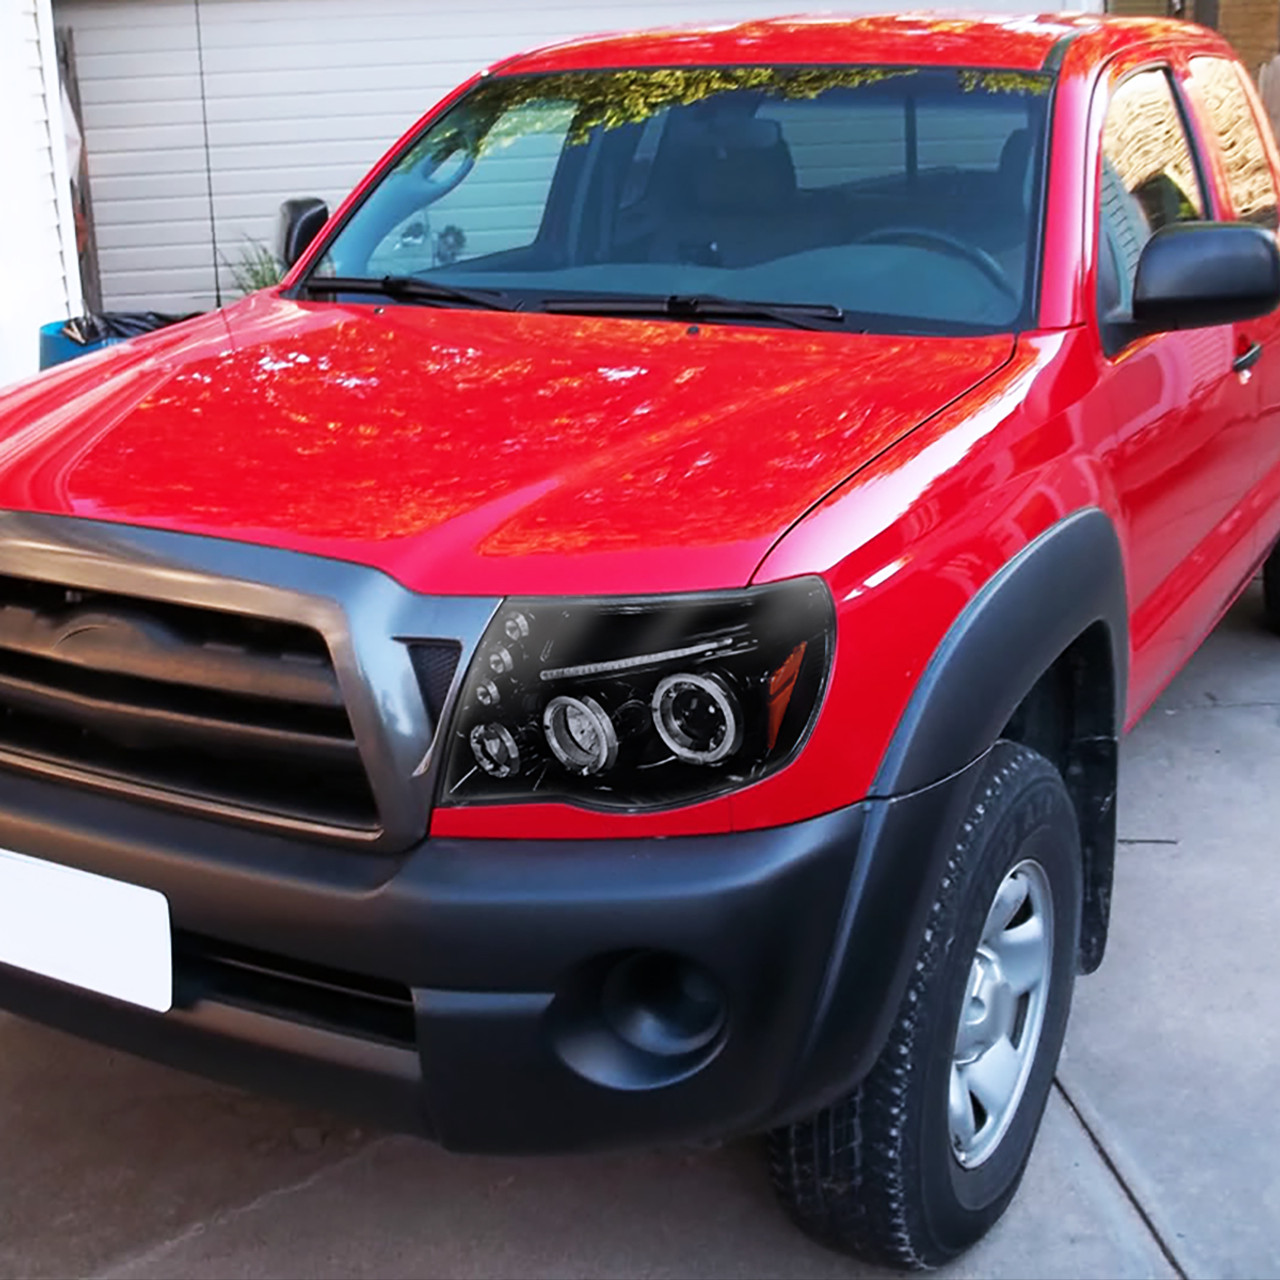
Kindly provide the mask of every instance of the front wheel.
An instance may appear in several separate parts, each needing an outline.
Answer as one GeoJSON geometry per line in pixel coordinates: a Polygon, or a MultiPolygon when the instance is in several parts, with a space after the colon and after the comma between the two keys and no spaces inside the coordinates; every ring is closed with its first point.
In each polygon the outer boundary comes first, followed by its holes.
{"type": "Polygon", "coordinates": [[[1047,760],[1023,746],[1000,742],[993,752],[943,877],[894,1027],[879,1061],[853,1093],[807,1119],[774,1131],[768,1139],[772,1181],[783,1205],[800,1227],[821,1242],[876,1264],[917,1269],[940,1265],[980,1239],[1002,1214],[1019,1184],[1036,1135],[1064,1037],[1076,965],[1081,899],[1081,861],[1075,812],[1060,775],[1047,760]]]}

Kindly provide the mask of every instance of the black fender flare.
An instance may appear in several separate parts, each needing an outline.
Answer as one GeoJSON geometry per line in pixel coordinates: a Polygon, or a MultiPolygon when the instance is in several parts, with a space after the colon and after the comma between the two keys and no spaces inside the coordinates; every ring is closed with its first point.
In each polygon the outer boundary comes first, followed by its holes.
{"type": "MultiPolygon", "coordinates": [[[[1128,609],[1122,549],[1111,519],[1098,508],[1085,508],[1065,517],[1029,543],[975,594],[934,652],[887,749],[873,785],[830,960],[798,1067],[783,1097],[778,1116],[785,1121],[810,1112],[853,1088],[879,1057],[897,1013],[945,865],[992,747],[1036,682],[1079,637],[1100,623],[1106,628],[1112,671],[1113,704],[1090,745],[1114,772],[1115,750],[1124,716],[1128,668],[1128,609]]],[[[1082,935],[1082,968],[1096,967],[1105,933],[1114,843],[1114,795],[1099,795],[1100,829],[1081,838],[1097,840],[1101,862],[1094,904],[1086,900],[1085,916],[1101,911],[1101,936],[1090,943],[1087,925],[1082,935]]]]}
{"type": "Polygon", "coordinates": [[[1122,550],[1111,519],[1100,509],[1087,507],[1049,527],[999,570],[968,604],[939,645],[918,684],[881,763],[871,792],[874,797],[892,797],[916,791],[958,772],[987,751],[1039,677],[1088,627],[1101,622],[1109,633],[1115,701],[1111,733],[1117,737],[1124,719],[1128,672],[1128,606],[1122,550]]]}

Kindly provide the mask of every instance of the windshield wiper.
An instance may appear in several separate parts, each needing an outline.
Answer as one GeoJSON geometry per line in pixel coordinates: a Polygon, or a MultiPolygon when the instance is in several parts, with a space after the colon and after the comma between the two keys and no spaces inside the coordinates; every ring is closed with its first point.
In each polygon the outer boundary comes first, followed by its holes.
{"type": "MultiPolygon", "coordinates": [[[[658,316],[682,320],[765,319],[803,329],[824,330],[845,320],[843,309],[831,304],[750,301],[709,294],[668,295],[606,294],[594,293],[577,295],[557,295],[543,299],[540,305],[546,312],[627,316],[658,316]]],[[[494,310],[511,311],[523,309],[524,303],[501,290],[474,289],[403,275],[389,275],[378,278],[335,276],[311,276],[297,287],[309,294],[348,293],[376,294],[403,301],[445,305],[455,303],[494,310]]]]}
{"type": "Polygon", "coordinates": [[[830,304],[749,301],[710,294],[668,295],[610,295],[594,293],[578,295],[560,295],[544,299],[541,305],[544,311],[622,316],[659,316],[684,320],[765,319],[809,330],[826,330],[831,324],[844,322],[844,312],[840,307],[830,304]]]}
{"type": "Polygon", "coordinates": [[[481,308],[506,311],[519,310],[523,303],[519,300],[513,300],[500,290],[472,289],[425,280],[414,276],[389,275],[379,278],[332,276],[311,276],[297,286],[308,294],[362,293],[386,296],[396,301],[420,302],[430,304],[458,303],[481,308]]]}

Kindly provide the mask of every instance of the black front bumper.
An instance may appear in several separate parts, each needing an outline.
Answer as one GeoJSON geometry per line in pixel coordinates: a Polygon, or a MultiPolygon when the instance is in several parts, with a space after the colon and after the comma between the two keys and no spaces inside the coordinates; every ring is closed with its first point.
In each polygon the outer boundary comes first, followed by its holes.
{"type": "Polygon", "coordinates": [[[309,844],[43,783],[0,776],[0,846],[158,889],[168,897],[175,934],[175,1008],[160,1016],[0,966],[0,1007],[68,1031],[229,1082],[345,1109],[388,1127],[427,1134],[451,1148],[482,1151],[554,1151],[748,1132],[816,1107],[854,1083],[874,1061],[896,1010],[947,846],[971,789],[973,770],[898,801],[870,801],[793,826],[713,837],[575,842],[430,839],[400,857],[309,844]],[[612,1043],[595,1007],[603,975],[622,957],[654,953],[680,957],[711,977],[727,1013],[714,1047],[671,1069],[612,1043]]]}

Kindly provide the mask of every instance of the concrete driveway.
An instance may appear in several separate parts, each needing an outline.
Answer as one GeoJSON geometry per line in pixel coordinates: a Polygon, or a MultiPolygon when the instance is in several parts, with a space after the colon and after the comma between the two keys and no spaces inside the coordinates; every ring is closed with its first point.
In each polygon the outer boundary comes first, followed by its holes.
{"type": "MultiPolygon", "coordinates": [[[[342,1119],[243,1095],[0,1016],[0,1275],[53,1276],[854,1277],[872,1274],[805,1241],[782,1221],[751,1143],[593,1158],[520,1161],[454,1157],[412,1140],[366,1133],[342,1119]]],[[[1120,854],[1111,947],[1102,972],[1079,984],[1066,1056],[1024,1187],[1004,1222],[985,1243],[944,1275],[1013,1277],[1280,1276],[1280,906],[1280,640],[1258,629],[1258,597],[1251,591],[1127,742],[1123,759],[1120,854]]]]}

